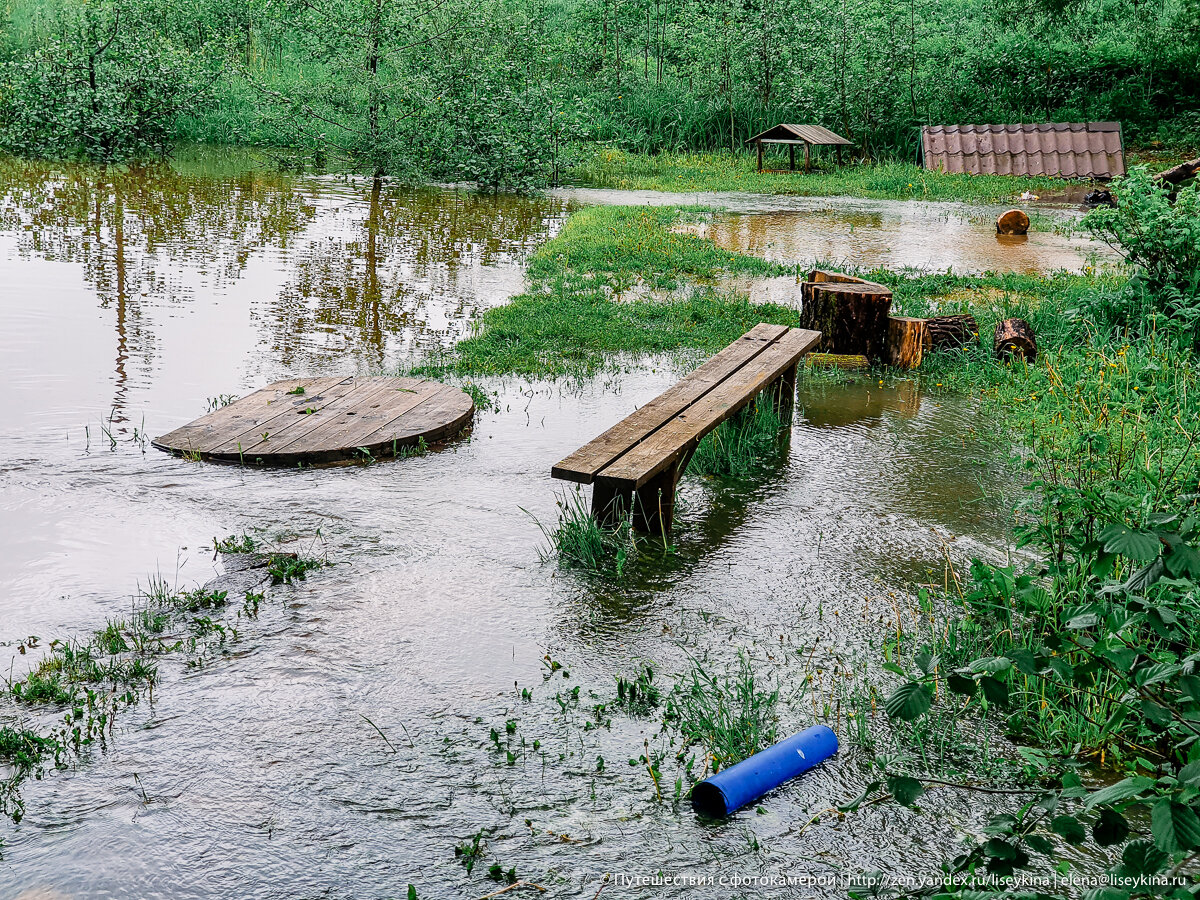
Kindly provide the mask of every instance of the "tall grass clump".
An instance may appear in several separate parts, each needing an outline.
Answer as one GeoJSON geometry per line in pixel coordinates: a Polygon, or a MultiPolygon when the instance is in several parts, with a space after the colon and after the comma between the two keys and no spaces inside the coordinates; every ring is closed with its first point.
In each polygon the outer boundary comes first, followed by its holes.
{"type": "Polygon", "coordinates": [[[667,700],[666,720],[678,727],[686,745],[698,745],[704,749],[707,761],[713,771],[718,771],[743,760],[776,742],[777,735],[779,688],[767,690],[761,687],[747,658],[741,655],[736,670],[724,673],[712,673],[696,662],[690,672],[678,681],[667,700]]]}
{"type": "Polygon", "coordinates": [[[760,470],[780,449],[786,426],[772,398],[765,392],[700,440],[686,470],[696,475],[712,477],[744,477],[760,470]]]}
{"type": "Polygon", "coordinates": [[[543,560],[555,558],[561,566],[596,573],[610,573],[620,577],[637,557],[637,543],[633,532],[631,514],[627,513],[613,526],[602,525],[592,514],[581,492],[568,491],[557,499],[558,517],[554,525],[548,525],[535,519],[549,546],[549,550],[543,553],[543,560]]]}

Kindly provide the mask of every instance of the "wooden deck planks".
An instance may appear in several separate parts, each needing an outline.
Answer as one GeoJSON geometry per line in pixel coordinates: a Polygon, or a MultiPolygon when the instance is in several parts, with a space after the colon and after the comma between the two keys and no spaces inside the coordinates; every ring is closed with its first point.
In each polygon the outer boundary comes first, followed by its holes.
{"type": "Polygon", "coordinates": [[[613,463],[704,395],[788,333],[787,326],[760,323],[672,387],[552,467],[552,477],[589,485],[601,470],[613,463]]]}
{"type": "Polygon", "coordinates": [[[354,390],[309,414],[298,413],[291,422],[285,422],[283,427],[250,445],[242,451],[247,455],[303,453],[308,449],[320,449],[330,446],[360,446],[352,441],[356,431],[361,437],[402,414],[414,401],[399,409],[395,414],[387,413],[381,419],[376,416],[381,400],[390,399],[393,393],[408,400],[414,396],[422,397],[441,386],[431,382],[429,391],[419,394],[410,393],[400,394],[390,379],[372,379],[359,381],[354,390]],[[369,415],[373,417],[367,425],[360,425],[360,418],[369,415]]]}
{"type": "Polygon", "coordinates": [[[215,446],[243,432],[250,431],[265,417],[273,417],[291,405],[292,401],[302,399],[288,393],[297,387],[304,386],[308,397],[349,380],[345,377],[327,378],[295,378],[277,382],[227,406],[213,411],[152,441],[159,449],[197,450],[201,447],[215,446]]]}
{"type": "Polygon", "coordinates": [[[820,332],[792,329],[722,381],[656,431],[598,473],[595,481],[625,488],[639,488],[690,450],[705,435],[752,400],[758,393],[796,365],[800,358],[819,341],[820,332]]]}
{"type": "Polygon", "coordinates": [[[203,458],[271,464],[328,462],[362,455],[362,449],[374,456],[392,455],[400,447],[417,443],[422,437],[429,443],[453,435],[466,425],[474,411],[473,401],[465,392],[440,383],[412,378],[366,377],[291,379],[276,383],[152,441],[156,448],[178,453],[194,453],[203,458]],[[302,395],[288,393],[300,385],[306,389],[302,395]]]}

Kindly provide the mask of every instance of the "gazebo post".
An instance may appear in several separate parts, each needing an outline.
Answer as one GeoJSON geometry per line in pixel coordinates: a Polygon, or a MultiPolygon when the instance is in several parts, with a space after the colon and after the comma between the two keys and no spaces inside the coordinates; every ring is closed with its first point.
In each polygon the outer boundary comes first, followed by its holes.
{"type": "Polygon", "coordinates": [[[757,169],[760,174],[763,170],[763,144],[761,140],[756,141],[757,149],[757,169]]]}
{"type": "Polygon", "coordinates": [[[804,146],[805,152],[805,164],[804,168],[806,173],[810,171],[810,147],[809,143],[805,142],[804,146]]]}
{"type": "Polygon", "coordinates": [[[789,162],[791,171],[795,171],[795,159],[794,144],[788,144],[789,152],[789,162]]]}

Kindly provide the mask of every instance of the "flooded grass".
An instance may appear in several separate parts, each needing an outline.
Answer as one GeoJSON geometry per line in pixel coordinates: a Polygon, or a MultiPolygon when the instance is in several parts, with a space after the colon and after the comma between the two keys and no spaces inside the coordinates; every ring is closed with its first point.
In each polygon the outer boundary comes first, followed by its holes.
{"type": "Polygon", "coordinates": [[[779,689],[763,690],[749,661],[743,654],[735,671],[713,674],[698,663],[674,687],[667,700],[666,719],[677,727],[683,739],[683,749],[698,744],[704,751],[705,771],[719,771],[750,757],[777,741],[779,689]]]}
{"type": "Polygon", "coordinates": [[[758,472],[778,458],[781,451],[786,427],[774,398],[765,394],[761,394],[744,408],[721,424],[699,442],[687,468],[688,473],[704,477],[720,477],[743,478],[758,472]]]}
{"type": "Polygon", "coordinates": [[[706,240],[669,230],[683,211],[672,208],[607,207],[584,209],[571,217],[560,234],[533,254],[528,267],[530,289],[481,317],[475,334],[416,369],[419,374],[473,376],[516,374],[544,378],[593,375],[615,354],[642,356],[686,349],[718,350],[761,321],[793,325],[799,320],[797,309],[753,303],[744,295],[705,288],[667,301],[627,295],[637,283],[660,289],[675,288],[685,279],[710,278],[723,273],[779,274],[784,268],[748,255],[719,250],[706,240]]]}
{"type": "MultiPolygon", "coordinates": [[[[815,172],[757,172],[757,160],[752,154],[704,153],[641,155],[608,149],[597,152],[573,171],[573,178],[583,184],[631,190],[652,190],[672,192],[724,192],[741,191],[808,196],[841,196],[887,199],[948,200],[975,202],[994,202],[1014,199],[1024,192],[1046,194],[1062,192],[1062,180],[1040,177],[973,176],[932,171],[911,163],[853,164],[838,167],[826,161],[815,172]]],[[[787,169],[786,155],[767,154],[765,168],[787,169]]]]}
{"type": "MultiPolygon", "coordinates": [[[[782,428],[761,402],[714,437],[683,484],[673,545],[598,531],[579,492],[555,504],[547,467],[673,383],[682,369],[764,320],[796,324],[795,309],[756,305],[734,292],[667,288],[738,271],[756,277],[782,268],[669,230],[689,210],[581,212],[536,255],[525,292],[452,347],[480,306],[518,290],[480,259],[504,259],[555,231],[561,206],[368,193],[349,183],[306,182],[296,191],[247,179],[154,208],[174,182],[156,171],[143,197],[126,175],[7,213],[21,274],[72,265],[82,275],[76,300],[9,310],[16,351],[59,331],[104,352],[82,362],[68,393],[43,380],[22,395],[1,488],[16,511],[5,583],[12,620],[84,635],[39,673],[35,646],[16,679],[44,700],[4,698],[0,758],[21,775],[30,813],[6,845],[19,891],[46,884],[70,893],[113,892],[153,876],[174,896],[316,895],[374,872],[363,896],[477,897],[524,878],[567,896],[593,897],[616,860],[650,857],[666,872],[923,865],[986,824],[986,810],[929,796],[936,821],[918,831],[895,828],[897,810],[870,803],[843,821],[830,812],[877,778],[874,753],[904,756],[894,776],[953,755],[972,735],[939,727],[894,737],[873,689],[891,686],[864,665],[899,617],[883,598],[940,569],[942,533],[955,559],[1004,548],[1004,460],[981,442],[975,408],[935,382],[985,385],[994,376],[985,359],[935,361],[919,384],[887,375],[806,374],[787,452],[774,452],[782,428]],[[218,390],[239,393],[284,374],[393,368],[436,346],[425,365],[467,383],[481,411],[470,440],[386,464],[254,473],[143,454],[122,432],[192,418],[218,390]],[[682,802],[696,779],[817,720],[845,736],[840,758],[725,823],[698,822],[682,802]],[[279,616],[240,637],[269,595],[265,584],[182,592],[156,579],[129,609],[111,588],[201,535],[232,533],[212,542],[229,569],[276,553],[280,577],[294,580],[279,616]],[[332,544],[355,563],[303,581],[325,548],[294,549],[254,526],[268,509],[289,521],[327,523],[332,544]],[[89,747],[45,736],[63,715],[83,729],[105,709],[86,700],[126,692],[146,698],[89,747]],[[91,453],[64,432],[112,407],[110,452],[91,453]],[[222,215],[225,203],[274,210],[275,236],[257,237],[222,215]],[[86,770],[35,790],[32,771],[87,760],[86,770]],[[219,259],[220,280],[188,279],[191,256],[219,259]],[[551,526],[542,536],[560,565],[538,565],[538,532],[521,507],[551,526]],[[210,760],[220,791],[198,789],[196,760],[210,760]],[[153,219],[154,251],[132,231],[153,219]],[[98,306],[113,328],[93,335],[98,306]],[[22,327],[61,312],[41,332],[22,327]]],[[[1000,312],[1009,292],[1053,301],[1056,279],[908,279],[892,273],[905,304],[955,307],[983,300],[1000,312]]],[[[211,552],[179,554],[184,573],[203,571],[211,552]]],[[[5,357],[19,389],[27,371],[5,357]]]]}

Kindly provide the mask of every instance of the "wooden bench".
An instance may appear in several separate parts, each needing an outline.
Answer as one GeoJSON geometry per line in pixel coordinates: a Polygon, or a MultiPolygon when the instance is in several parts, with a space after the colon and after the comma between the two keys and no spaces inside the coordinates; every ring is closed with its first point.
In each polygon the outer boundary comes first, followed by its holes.
{"type": "Polygon", "coordinates": [[[593,486],[592,515],[608,524],[628,514],[632,502],[633,524],[638,530],[666,534],[671,528],[677,482],[701,439],[765,390],[773,387],[777,401],[789,408],[794,395],[798,360],[820,341],[820,332],[761,323],[658,397],[555,465],[551,474],[556,478],[593,486]]]}

